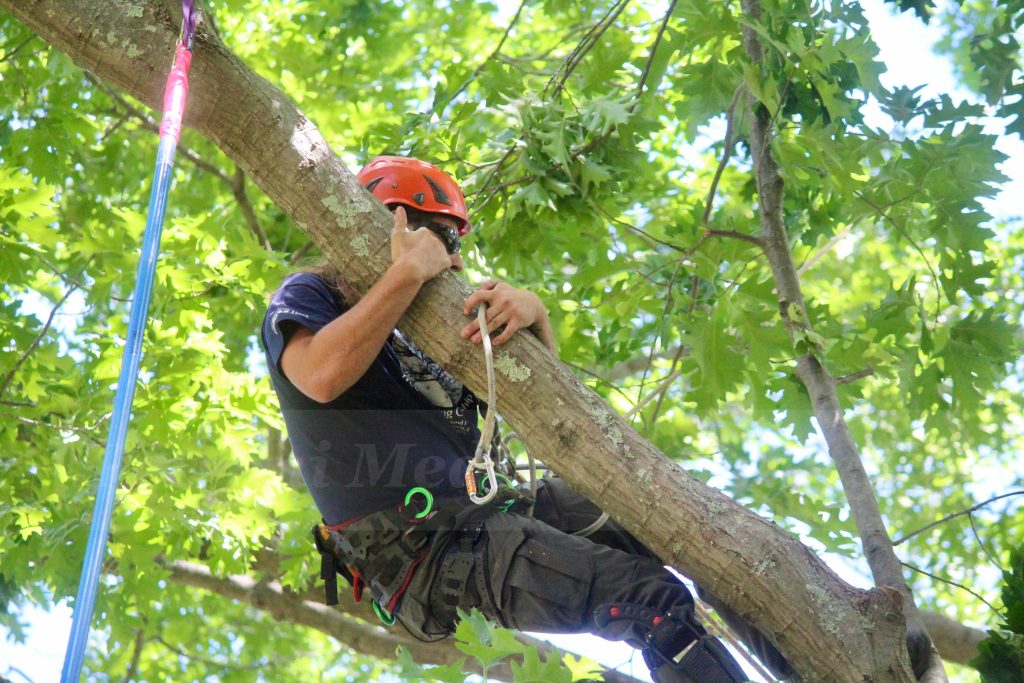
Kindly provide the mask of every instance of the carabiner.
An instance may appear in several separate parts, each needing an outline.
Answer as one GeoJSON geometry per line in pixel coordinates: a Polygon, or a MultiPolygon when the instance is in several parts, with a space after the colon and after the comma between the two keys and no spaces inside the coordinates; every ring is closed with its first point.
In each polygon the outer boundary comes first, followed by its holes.
{"type": "Polygon", "coordinates": [[[470,500],[475,504],[480,505],[484,505],[492,501],[498,493],[498,485],[493,463],[489,459],[484,466],[471,462],[467,468],[466,476],[467,488],[470,500]],[[486,471],[487,475],[485,482],[489,487],[483,496],[477,496],[476,478],[474,469],[482,469],[486,471]]]}

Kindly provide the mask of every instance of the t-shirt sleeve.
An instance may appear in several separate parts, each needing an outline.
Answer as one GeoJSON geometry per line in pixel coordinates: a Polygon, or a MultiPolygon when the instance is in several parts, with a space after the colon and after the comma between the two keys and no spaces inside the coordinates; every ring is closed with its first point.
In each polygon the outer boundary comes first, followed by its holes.
{"type": "Polygon", "coordinates": [[[346,309],[338,300],[324,281],[318,276],[308,273],[301,273],[288,277],[272,297],[263,322],[261,337],[268,361],[280,371],[280,358],[287,343],[297,324],[316,332],[341,315],[346,309]]]}

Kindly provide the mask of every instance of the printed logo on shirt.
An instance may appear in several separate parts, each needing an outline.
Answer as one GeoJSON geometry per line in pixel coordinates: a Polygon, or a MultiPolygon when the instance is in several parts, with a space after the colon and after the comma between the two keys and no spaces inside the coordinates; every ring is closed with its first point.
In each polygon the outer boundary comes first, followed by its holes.
{"type": "Polygon", "coordinates": [[[282,307],[275,310],[271,318],[271,329],[277,334],[282,334],[278,326],[278,321],[281,316],[286,314],[300,317],[306,319],[310,319],[310,316],[300,311],[287,307],[282,307]]]}

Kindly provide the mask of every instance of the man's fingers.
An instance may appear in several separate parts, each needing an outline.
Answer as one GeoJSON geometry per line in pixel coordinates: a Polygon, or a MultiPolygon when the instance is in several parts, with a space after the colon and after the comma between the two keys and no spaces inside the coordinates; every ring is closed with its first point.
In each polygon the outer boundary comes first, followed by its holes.
{"type": "Polygon", "coordinates": [[[398,206],[394,212],[394,221],[393,232],[403,232],[407,225],[407,216],[404,207],[398,206]]]}
{"type": "Polygon", "coordinates": [[[499,346],[506,342],[519,328],[518,324],[514,322],[509,322],[505,327],[505,329],[496,337],[492,338],[492,342],[495,346],[499,346]]]}
{"type": "Polygon", "coordinates": [[[493,290],[477,290],[468,297],[464,304],[463,311],[464,315],[470,315],[474,307],[483,301],[489,303],[492,301],[495,293],[493,290]]]}
{"type": "MultiPolygon", "coordinates": [[[[488,321],[487,330],[492,334],[503,326],[519,326],[513,320],[513,313],[504,310],[501,314],[488,321]]],[[[476,333],[472,337],[472,341],[479,344],[482,340],[482,335],[478,328],[476,333]]],[[[496,338],[492,336],[492,343],[496,343],[496,338]]]]}
{"type": "Polygon", "coordinates": [[[479,330],[479,323],[475,320],[464,327],[460,334],[461,337],[467,339],[469,338],[479,330]]]}
{"type": "Polygon", "coordinates": [[[479,289],[484,290],[491,290],[497,287],[497,285],[501,284],[501,281],[496,279],[490,279],[480,285],[479,289]]]}

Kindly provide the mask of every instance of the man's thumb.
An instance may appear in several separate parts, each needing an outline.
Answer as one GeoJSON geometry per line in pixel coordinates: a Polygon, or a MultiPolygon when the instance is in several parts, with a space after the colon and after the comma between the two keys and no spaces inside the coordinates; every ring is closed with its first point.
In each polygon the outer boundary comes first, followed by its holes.
{"type": "Polygon", "coordinates": [[[398,206],[394,213],[394,221],[393,232],[397,231],[399,232],[404,231],[407,225],[407,216],[404,207],[398,206]]]}

